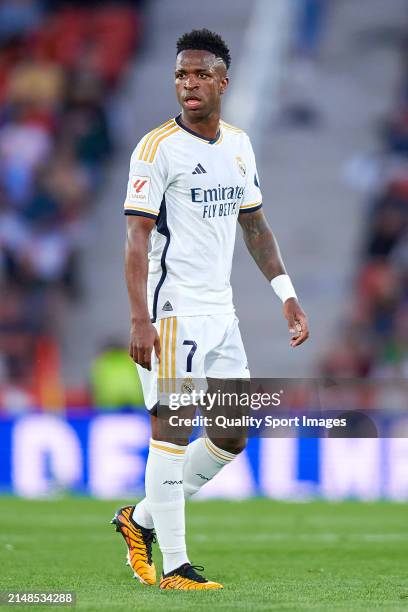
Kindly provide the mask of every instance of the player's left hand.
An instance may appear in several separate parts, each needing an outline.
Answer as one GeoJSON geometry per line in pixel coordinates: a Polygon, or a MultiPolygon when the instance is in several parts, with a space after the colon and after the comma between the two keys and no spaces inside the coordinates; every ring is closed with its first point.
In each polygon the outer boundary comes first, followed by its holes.
{"type": "Polygon", "coordinates": [[[283,308],[284,315],[288,322],[289,331],[292,336],[289,344],[294,347],[301,345],[309,336],[309,330],[306,315],[295,298],[290,298],[285,301],[283,308]]]}

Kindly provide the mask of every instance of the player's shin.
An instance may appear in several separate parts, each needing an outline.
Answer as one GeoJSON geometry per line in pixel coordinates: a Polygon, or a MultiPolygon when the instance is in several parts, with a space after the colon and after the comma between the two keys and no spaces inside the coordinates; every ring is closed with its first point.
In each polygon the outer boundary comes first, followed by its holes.
{"type": "MultiPolygon", "coordinates": [[[[185,499],[189,498],[200,490],[202,486],[211,480],[222,468],[233,460],[237,455],[224,450],[216,446],[207,438],[199,438],[189,444],[186,451],[183,468],[183,486],[185,499]]],[[[146,497],[135,506],[133,514],[133,519],[140,525],[149,529],[153,528],[153,523],[150,508],[146,497]]]]}
{"type": "Polygon", "coordinates": [[[153,529],[154,526],[151,514],[146,497],[145,497],[135,506],[132,517],[135,522],[139,525],[147,529],[153,529]]]}
{"type": "Polygon", "coordinates": [[[185,507],[183,487],[183,466],[186,447],[162,441],[151,440],[146,470],[146,493],[147,505],[152,517],[158,541],[163,557],[163,572],[167,573],[188,562],[185,539],[185,507]]]}
{"type": "Polygon", "coordinates": [[[184,463],[183,478],[184,495],[186,499],[198,492],[200,488],[208,482],[226,465],[234,459],[236,455],[217,447],[209,438],[203,437],[197,439],[188,445],[184,463]]]}

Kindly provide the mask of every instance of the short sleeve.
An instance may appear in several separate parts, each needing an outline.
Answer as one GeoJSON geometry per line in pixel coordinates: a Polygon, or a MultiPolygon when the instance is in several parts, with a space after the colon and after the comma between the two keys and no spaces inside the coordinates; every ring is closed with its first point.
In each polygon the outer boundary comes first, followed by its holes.
{"type": "Polygon", "coordinates": [[[246,169],[246,183],[244,193],[240,207],[240,213],[244,213],[253,212],[262,207],[262,195],[260,187],[256,165],[255,156],[249,138],[247,138],[247,153],[246,158],[248,161],[248,166],[246,169]]]}
{"type": "Polygon", "coordinates": [[[124,211],[126,215],[137,215],[157,219],[165,190],[168,174],[165,156],[161,150],[155,156],[153,162],[149,163],[140,159],[140,154],[144,140],[138,144],[131,157],[126,197],[124,204],[124,211]]]}

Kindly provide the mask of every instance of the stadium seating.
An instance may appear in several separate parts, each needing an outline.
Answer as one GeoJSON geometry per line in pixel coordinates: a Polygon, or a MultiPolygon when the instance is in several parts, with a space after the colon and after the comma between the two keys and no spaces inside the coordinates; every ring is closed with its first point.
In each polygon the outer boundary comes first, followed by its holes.
{"type": "Polygon", "coordinates": [[[84,237],[85,222],[95,195],[101,187],[102,168],[113,148],[105,102],[114,91],[137,45],[141,29],[141,16],[134,3],[62,3],[48,3],[48,10],[35,0],[24,3],[25,12],[18,12],[12,3],[2,3],[0,38],[0,280],[2,295],[0,302],[0,406],[24,410],[34,405],[56,409],[65,403],[61,378],[57,339],[69,300],[76,300],[81,294],[78,272],[81,263],[80,247],[84,237]]]}
{"type": "Polygon", "coordinates": [[[402,44],[402,71],[398,95],[393,112],[386,118],[381,132],[382,150],[375,179],[376,185],[375,194],[369,203],[364,225],[366,233],[363,237],[359,263],[355,277],[354,290],[351,306],[344,324],[344,332],[341,338],[322,362],[322,374],[333,376],[396,378],[406,378],[408,374],[408,173],[407,168],[408,146],[408,67],[406,59],[407,41],[402,44]]]}

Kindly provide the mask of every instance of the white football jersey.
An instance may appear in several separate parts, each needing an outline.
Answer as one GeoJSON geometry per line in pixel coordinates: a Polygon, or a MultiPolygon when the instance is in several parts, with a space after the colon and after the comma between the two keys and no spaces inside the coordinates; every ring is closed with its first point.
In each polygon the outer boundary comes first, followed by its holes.
{"type": "Polygon", "coordinates": [[[125,214],[145,216],[156,220],[156,225],[151,235],[151,249],[149,255],[148,294],[149,311],[153,321],[170,316],[185,316],[229,313],[234,311],[230,278],[238,215],[255,211],[263,206],[253,150],[248,136],[241,130],[221,121],[219,132],[214,140],[207,139],[190,130],[176,117],[153,130],[140,140],[131,157],[127,196],[124,204],[125,214]]]}

